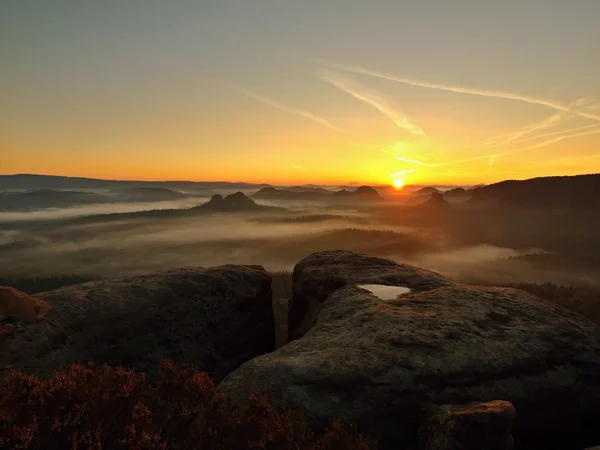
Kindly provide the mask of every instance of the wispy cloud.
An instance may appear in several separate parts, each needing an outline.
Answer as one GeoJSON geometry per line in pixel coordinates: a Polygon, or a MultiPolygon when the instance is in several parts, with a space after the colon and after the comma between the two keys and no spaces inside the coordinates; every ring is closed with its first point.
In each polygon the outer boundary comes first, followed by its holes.
{"type": "Polygon", "coordinates": [[[304,168],[303,166],[299,165],[293,165],[292,168],[296,170],[303,170],[304,168]]]}
{"type": "Polygon", "coordinates": [[[353,80],[349,78],[330,71],[322,71],[318,74],[322,79],[355,98],[373,107],[391,120],[396,126],[409,132],[414,135],[421,137],[426,137],[425,132],[419,127],[410,121],[406,115],[390,104],[391,103],[379,93],[372,90],[368,90],[353,80]]]}
{"type": "Polygon", "coordinates": [[[423,161],[405,158],[398,156],[395,157],[398,161],[410,163],[428,168],[446,167],[457,164],[479,161],[487,161],[489,166],[493,167],[498,158],[518,154],[526,151],[540,148],[557,143],[564,140],[589,135],[600,134],[600,124],[593,126],[591,131],[578,132],[582,127],[564,131],[560,133],[571,133],[549,139],[524,147],[512,150],[496,153],[487,154],[468,158],[452,160],[444,162],[432,163],[428,163],[423,161]]]}
{"type": "Polygon", "coordinates": [[[245,88],[238,87],[234,87],[237,91],[250,98],[286,112],[299,116],[312,121],[332,130],[340,132],[341,130],[324,118],[306,111],[285,105],[262,95],[253,92],[245,88]]]}
{"type": "Polygon", "coordinates": [[[585,130],[590,129],[600,129],[600,124],[593,124],[591,125],[583,126],[571,129],[558,131],[534,136],[525,138],[516,142],[521,142],[533,140],[538,139],[544,137],[560,135],[567,133],[571,133],[577,131],[585,130]]]}
{"type": "Polygon", "coordinates": [[[564,121],[567,117],[573,117],[563,112],[558,112],[547,118],[529,125],[511,133],[493,138],[489,140],[485,143],[486,145],[499,146],[507,144],[536,131],[553,127],[564,121]]]}
{"type": "Polygon", "coordinates": [[[572,133],[562,136],[558,136],[523,148],[503,153],[503,156],[522,152],[523,151],[535,149],[539,148],[559,142],[565,140],[583,136],[592,135],[600,133],[600,125],[598,125],[596,129],[590,131],[586,131],[577,133],[573,133],[573,132],[578,129],[566,130],[572,133]]]}
{"type": "MultiPolygon", "coordinates": [[[[434,83],[395,76],[371,70],[357,66],[346,65],[330,62],[324,62],[327,66],[348,72],[371,76],[413,86],[451,92],[488,97],[514,100],[543,106],[553,109],[559,113],[497,140],[497,138],[491,142],[497,145],[512,142],[534,131],[552,127],[573,116],[581,117],[600,122],[600,115],[588,111],[598,105],[589,105],[590,97],[584,97],[568,104],[564,104],[557,101],[512,92],[473,88],[453,85],[434,83]],[[586,107],[583,111],[581,107],[586,107]]],[[[547,133],[556,137],[554,137],[532,145],[504,152],[487,154],[476,157],[429,164],[418,160],[409,161],[409,159],[397,155],[397,160],[427,167],[439,167],[481,160],[487,160],[491,168],[499,157],[517,154],[522,152],[547,146],[568,139],[600,133],[600,129],[591,126],[567,130],[557,133],[547,133]],[[589,131],[580,131],[585,129],[589,131]]],[[[535,138],[539,138],[545,135],[540,135],[535,138]]]]}
{"type": "Polygon", "coordinates": [[[396,178],[405,175],[409,173],[415,172],[416,169],[408,169],[406,170],[400,171],[390,174],[391,177],[396,178]]]}
{"type": "Polygon", "coordinates": [[[557,101],[517,93],[487,89],[481,89],[452,85],[434,83],[395,76],[357,66],[347,65],[326,61],[325,64],[331,67],[350,72],[360,74],[367,75],[396,82],[419,87],[458,93],[488,97],[507,99],[545,106],[557,111],[570,112],[576,115],[600,122],[600,115],[598,115],[572,108],[557,101]]]}
{"type": "MultiPolygon", "coordinates": [[[[550,128],[557,126],[578,115],[560,111],[547,118],[529,125],[518,130],[495,138],[493,138],[486,142],[486,145],[500,146],[507,144],[531,133],[540,130],[550,128]]],[[[586,96],[570,103],[567,106],[569,110],[586,105],[591,101],[596,101],[593,97],[586,96]]],[[[530,138],[541,137],[541,134],[530,138]]]]}

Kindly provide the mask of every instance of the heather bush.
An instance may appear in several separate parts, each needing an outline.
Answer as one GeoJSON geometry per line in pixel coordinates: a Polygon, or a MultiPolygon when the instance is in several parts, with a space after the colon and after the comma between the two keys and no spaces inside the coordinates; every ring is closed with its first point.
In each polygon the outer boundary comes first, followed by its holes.
{"type": "MultiPolygon", "coordinates": [[[[240,449],[298,450],[311,449],[335,450],[348,449],[364,450],[376,448],[374,444],[358,433],[354,427],[349,427],[335,421],[323,435],[317,436],[308,428],[306,418],[298,411],[276,409],[270,404],[267,390],[251,396],[244,405],[231,404],[225,394],[216,392],[214,383],[208,375],[187,364],[177,369],[170,361],[164,360],[161,365],[156,381],[150,382],[143,374],[117,367],[105,366],[101,368],[73,364],[67,371],[60,369],[49,379],[45,380],[26,373],[13,372],[3,380],[0,390],[0,447],[7,449],[219,449],[227,450],[240,449]]],[[[281,383],[272,389],[286,388],[281,383]]]]}

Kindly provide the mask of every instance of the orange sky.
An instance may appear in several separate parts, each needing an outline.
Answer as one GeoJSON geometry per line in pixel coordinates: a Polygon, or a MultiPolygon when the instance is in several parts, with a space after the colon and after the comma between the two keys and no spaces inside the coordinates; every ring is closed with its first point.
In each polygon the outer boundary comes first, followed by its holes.
{"type": "Polygon", "coordinates": [[[428,7],[405,1],[368,4],[352,0],[289,2],[227,0],[213,5],[148,1],[143,8],[101,2],[75,7],[35,0],[0,6],[0,59],[5,63],[0,78],[0,174],[37,173],[119,179],[190,180],[221,180],[278,183],[392,183],[396,178],[412,184],[471,184],[539,176],[600,172],[600,59],[600,29],[593,19],[600,13],[599,2],[487,2],[451,7],[443,0],[433,0],[428,7]]]}

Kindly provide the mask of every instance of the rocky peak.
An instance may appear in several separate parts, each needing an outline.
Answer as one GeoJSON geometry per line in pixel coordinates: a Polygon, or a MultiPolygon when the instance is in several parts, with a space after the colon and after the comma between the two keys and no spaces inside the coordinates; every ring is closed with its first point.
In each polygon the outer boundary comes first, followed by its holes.
{"type": "Polygon", "coordinates": [[[228,195],[224,197],[218,194],[213,196],[209,202],[200,207],[204,209],[212,209],[218,211],[228,211],[232,212],[239,211],[246,211],[255,209],[259,207],[254,201],[241,192],[236,192],[236,193],[228,195]]]}

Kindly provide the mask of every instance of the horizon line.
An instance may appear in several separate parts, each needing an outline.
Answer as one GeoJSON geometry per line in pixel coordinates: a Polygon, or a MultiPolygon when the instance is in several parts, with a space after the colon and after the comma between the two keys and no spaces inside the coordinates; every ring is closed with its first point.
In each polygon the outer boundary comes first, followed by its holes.
{"type": "MultiPolygon", "coordinates": [[[[88,180],[93,181],[145,183],[189,183],[194,184],[205,183],[242,184],[254,186],[268,186],[279,187],[284,186],[298,187],[314,185],[317,186],[328,186],[333,187],[337,186],[352,187],[368,186],[375,187],[392,187],[391,183],[348,182],[346,183],[321,183],[317,182],[295,183],[284,183],[278,184],[263,182],[233,181],[219,180],[195,180],[175,179],[171,180],[165,179],[128,179],[98,178],[82,176],[61,175],[37,173],[0,173],[0,177],[32,176],[41,177],[47,177],[88,180]]],[[[484,186],[499,183],[506,181],[523,181],[541,178],[576,177],[581,176],[600,176],[600,172],[592,172],[570,175],[544,175],[535,177],[523,178],[508,178],[488,183],[479,182],[467,183],[450,183],[452,184],[438,182],[414,183],[408,183],[403,187],[424,187],[445,186],[449,187],[484,186]]]]}

